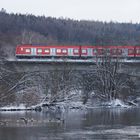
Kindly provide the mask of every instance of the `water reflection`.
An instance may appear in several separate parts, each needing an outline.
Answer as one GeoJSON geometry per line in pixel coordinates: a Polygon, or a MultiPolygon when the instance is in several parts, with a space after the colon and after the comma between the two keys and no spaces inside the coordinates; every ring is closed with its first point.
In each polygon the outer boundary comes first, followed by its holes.
{"type": "Polygon", "coordinates": [[[138,139],[139,137],[140,129],[139,124],[140,126],[140,109],[138,108],[131,108],[127,109],[113,108],[115,109],[107,108],[98,108],[94,109],[90,109],[85,111],[78,110],[80,111],[75,110],[69,111],[62,114],[57,113],[53,112],[47,113],[49,112],[28,112],[12,113],[8,112],[4,113],[0,113],[0,122],[4,121],[5,120],[13,122],[14,123],[4,125],[0,124],[0,140],[12,140],[10,139],[17,140],[53,140],[57,139],[61,140],[62,139],[68,140],[97,139],[138,139]],[[16,121],[23,117],[29,120],[33,119],[35,121],[31,122],[29,122],[26,126],[24,123],[18,122],[16,121]],[[66,121],[62,122],[62,117],[66,121]],[[21,123],[18,126],[17,123],[21,123]],[[61,118],[61,120],[60,120],[57,118],[61,118]]]}

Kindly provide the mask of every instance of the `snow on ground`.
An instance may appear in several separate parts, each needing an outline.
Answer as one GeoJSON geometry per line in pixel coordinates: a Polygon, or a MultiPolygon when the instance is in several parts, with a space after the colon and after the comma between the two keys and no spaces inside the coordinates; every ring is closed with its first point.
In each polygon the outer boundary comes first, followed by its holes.
{"type": "Polygon", "coordinates": [[[11,110],[20,110],[18,109],[23,110],[27,109],[25,105],[23,104],[19,104],[21,105],[15,106],[11,105],[3,107],[0,108],[0,110],[6,110],[4,111],[8,110],[6,111],[11,110]]]}
{"type": "MultiPolygon", "coordinates": [[[[87,104],[83,105],[82,101],[68,101],[66,102],[59,102],[53,105],[52,106],[51,104],[49,108],[47,106],[45,107],[44,108],[47,109],[51,108],[53,110],[57,110],[55,109],[60,108],[63,112],[68,109],[83,109],[94,108],[99,107],[99,105],[98,105],[95,107],[95,104],[93,107],[92,104],[87,104]]],[[[14,105],[2,107],[0,109],[2,111],[13,111],[20,110],[18,111],[25,110],[39,110],[41,111],[43,109],[43,106],[44,104],[45,106],[45,102],[29,107],[27,107],[23,104],[17,105],[19,106],[12,106],[14,105]]],[[[122,101],[118,99],[114,99],[116,100],[113,100],[110,102],[105,103],[101,106],[104,107],[102,106],[107,107],[115,107],[126,108],[131,107],[127,105],[122,101]]],[[[48,105],[49,105],[47,102],[46,103],[48,105]]]]}
{"type": "Polygon", "coordinates": [[[111,107],[121,107],[126,108],[130,106],[127,105],[122,101],[118,99],[114,99],[116,100],[113,100],[107,104],[111,107]]]}

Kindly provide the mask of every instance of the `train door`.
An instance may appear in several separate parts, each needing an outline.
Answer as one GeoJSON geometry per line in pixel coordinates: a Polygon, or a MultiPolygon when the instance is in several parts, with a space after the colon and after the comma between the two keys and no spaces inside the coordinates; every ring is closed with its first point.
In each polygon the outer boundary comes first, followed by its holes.
{"type": "Polygon", "coordinates": [[[31,48],[31,52],[32,56],[36,56],[37,55],[36,48],[31,48]]]}

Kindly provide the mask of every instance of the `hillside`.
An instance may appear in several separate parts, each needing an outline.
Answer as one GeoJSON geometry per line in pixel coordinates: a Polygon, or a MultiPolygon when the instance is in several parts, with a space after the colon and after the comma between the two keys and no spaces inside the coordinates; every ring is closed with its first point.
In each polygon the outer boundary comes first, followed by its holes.
{"type": "Polygon", "coordinates": [[[7,13],[3,8],[0,12],[0,44],[1,54],[8,56],[13,56],[14,54],[15,46],[22,43],[25,44],[33,44],[56,45],[140,45],[140,24],[124,23],[120,23],[110,22],[110,23],[95,21],[86,21],[82,20],[80,21],[76,20],[59,18],[59,19],[51,17],[40,16],[36,16],[29,14],[25,15],[19,14],[7,13]]]}

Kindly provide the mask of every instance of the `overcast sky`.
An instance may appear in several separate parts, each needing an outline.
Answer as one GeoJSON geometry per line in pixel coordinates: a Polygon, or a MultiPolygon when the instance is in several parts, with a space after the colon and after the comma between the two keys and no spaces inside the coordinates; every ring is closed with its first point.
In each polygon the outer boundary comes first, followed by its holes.
{"type": "Polygon", "coordinates": [[[80,20],[81,19],[92,20],[109,21],[128,22],[136,22],[140,23],[140,0],[0,0],[0,8],[4,8],[8,12],[21,13],[25,14],[26,13],[38,15],[42,15],[56,17],[60,17],[76,19],[80,20]]]}

